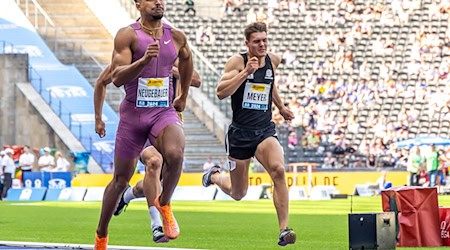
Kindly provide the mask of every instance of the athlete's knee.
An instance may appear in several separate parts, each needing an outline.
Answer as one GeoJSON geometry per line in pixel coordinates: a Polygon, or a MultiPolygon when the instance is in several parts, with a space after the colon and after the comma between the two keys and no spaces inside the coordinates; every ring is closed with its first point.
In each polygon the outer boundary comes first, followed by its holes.
{"type": "Polygon", "coordinates": [[[233,190],[231,194],[231,196],[234,200],[239,201],[246,196],[247,192],[247,190],[239,190],[235,191],[233,190]]]}
{"type": "Polygon", "coordinates": [[[170,164],[174,164],[181,165],[183,161],[183,153],[184,149],[180,147],[173,147],[175,148],[165,151],[167,152],[165,156],[165,158],[169,165],[170,164]]]}
{"type": "Polygon", "coordinates": [[[144,197],[144,194],[143,189],[134,187],[133,189],[133,193],[135,197],[144,197]]]}
{"type": "Polygon", "coordinates": [[[113,184],[115,189],[118,190],[124,190],[128,187],[129,181],[124,177],[119,176],[115,176],[113,180],[113,184]]]}
{"type": "Polygon", "coordinates": [[[163,161],[163,160],[161,157],[157,156],[152,156],[146,159],[145,160],[146,171],[153,171],[158,170],[162,167],[163,161]]]}
{"type": "Polygon", "coordinates": [[[285,180],[285,169],[282,163],[271,166],[270,169],[269,174],[274,182],[283,181],[285,180]]]}
{"type": "Polygon", "coordinates": [[[144,195],[143,188],[143,184],[142,180],[138,182],[133,188],[133,194],[137,197],[143,197],[144,195]]]}

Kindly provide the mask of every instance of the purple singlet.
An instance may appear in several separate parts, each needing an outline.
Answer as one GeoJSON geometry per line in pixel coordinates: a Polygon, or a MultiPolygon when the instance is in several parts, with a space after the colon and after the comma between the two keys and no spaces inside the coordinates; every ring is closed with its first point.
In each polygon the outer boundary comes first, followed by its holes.
{"type": "MultiPolygon", "coordinates": [[[[172,102],[174,93],[172,85],[172,68],[177,58],[177,53],[173,39],[170,26],[163,23],[163,36],[159,39],[160,49],[158,56],[152,59],[137,78],[129,82],[124,85],[126,95],[120,106],[120,120],[117,132],[115,146],[115,155],[122,159],[133,159],[137,157],[143,148],[147,139],[149,139],[151,144],[154,144],[159,133],[167,126],[173,124],[179,124],[179,119],[173,106],[172,102]]],[[[138,21],[130,26],[135,30],[137,37],[137,47],[132,56],[132,63],[143,57],[148,46],[157,40],[143,31],[138,21]]]]}

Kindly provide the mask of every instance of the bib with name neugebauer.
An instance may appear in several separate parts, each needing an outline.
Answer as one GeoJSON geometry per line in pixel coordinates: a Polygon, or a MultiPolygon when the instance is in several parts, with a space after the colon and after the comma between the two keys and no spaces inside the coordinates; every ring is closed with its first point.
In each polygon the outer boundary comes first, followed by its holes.
{"type": "Polygon", "coordinates": [[[169,77],[165,77],[163,78],[139,78],[138,83],[136,103],[136,107],[169,107],[169,77]]]}
{"type": "Polygon", "coordinates": [[[256,83],[246,82],[243,99],[242,106],[242,108],[258,110],[267,110],[269,105],[270,85],[262,83],[256,83]]]}

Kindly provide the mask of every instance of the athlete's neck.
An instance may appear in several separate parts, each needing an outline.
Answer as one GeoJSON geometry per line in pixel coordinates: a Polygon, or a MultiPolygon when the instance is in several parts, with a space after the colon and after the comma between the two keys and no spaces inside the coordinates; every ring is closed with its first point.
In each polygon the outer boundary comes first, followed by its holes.
{"type": "Polygon", "coordinates": [[[152,29],[154,30],[162,28],[162,24],[161,20],[150,20],[140,19],[140,21],[141,25],[148,29],[152,29]]]}

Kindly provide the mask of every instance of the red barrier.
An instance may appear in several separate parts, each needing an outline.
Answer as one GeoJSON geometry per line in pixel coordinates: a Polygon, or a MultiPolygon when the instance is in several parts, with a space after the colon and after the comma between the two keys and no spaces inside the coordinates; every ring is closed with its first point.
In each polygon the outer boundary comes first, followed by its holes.
{"type": "Polygon", "coordinates": [[[444,246],[450,246],[450,208],[448,207],[441,207],[439,208],[440,220],[440,235],[444,246]]]}
{"type": "Polygon", "coordinates": [[[437,188],[415,187],[398,187],[382,191],[382,203],[383,211],[393,211],[397,213],[398,239],[398,246],[405,247],[427,247],[442,246],[441,236],[437,192],[437,188]]]}

